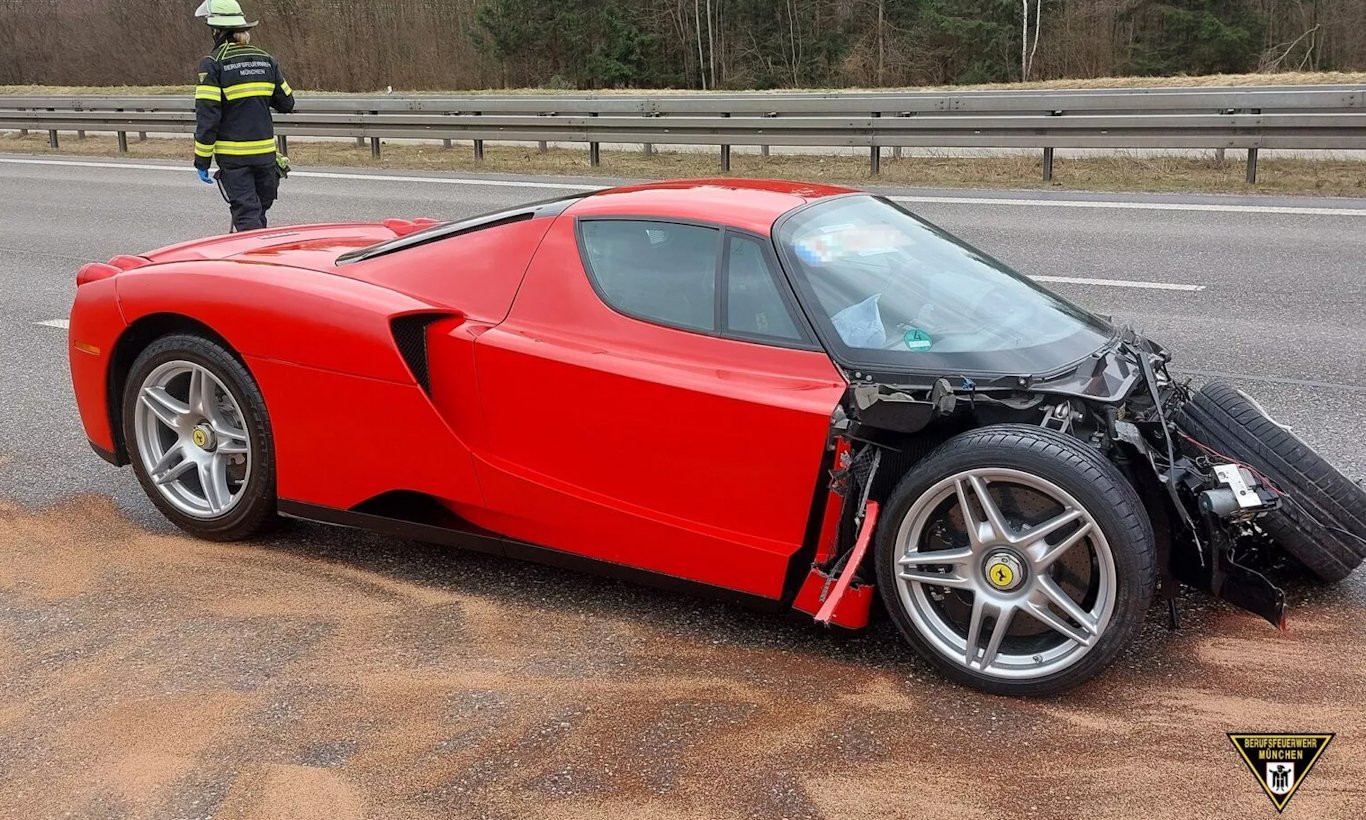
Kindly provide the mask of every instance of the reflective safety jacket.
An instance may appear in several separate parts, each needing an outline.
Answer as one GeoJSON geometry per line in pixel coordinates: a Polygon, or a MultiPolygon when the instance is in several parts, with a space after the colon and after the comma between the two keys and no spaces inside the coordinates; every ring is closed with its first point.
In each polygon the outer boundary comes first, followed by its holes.
{"type": "Polygon", "coordinates": [[[195,168],[207,169],[215,156],[220,167],[270,164],[275,162],[276,149],[271,109],[284,113],[293,112],[295,102],[292,91],[273,57],[259,48],[227,42],[201,61],[195,95],[197,120],[195,136],[195,168]]]}

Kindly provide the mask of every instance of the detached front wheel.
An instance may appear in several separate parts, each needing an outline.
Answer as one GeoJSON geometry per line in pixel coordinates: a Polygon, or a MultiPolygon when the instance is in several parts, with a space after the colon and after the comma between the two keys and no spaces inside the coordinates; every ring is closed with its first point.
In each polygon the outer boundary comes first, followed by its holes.
{"type": "Polygon", "coordinates": [[[918,652],[951,679],[997,694],[1048,696],[1088,680],[1114,660],[1139,631],[1156,585],[1156,551],[1150,522],[1132,485],[1101,454],[1068,436],[1033,426],[1001,425],[965,433],[944,444],[913,469],[893,492],[878,530],[876,550],[878,585],[894,621],[918,652]]]}

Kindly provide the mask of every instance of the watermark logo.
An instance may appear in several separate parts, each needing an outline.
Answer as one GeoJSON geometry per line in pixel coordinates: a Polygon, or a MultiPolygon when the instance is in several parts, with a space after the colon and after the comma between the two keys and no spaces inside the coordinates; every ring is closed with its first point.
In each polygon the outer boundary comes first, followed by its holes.
{"type": "Polygon", "coordinates": [[[1282,812],[1335,735],[1331,733],[1321,734],[1243,734],[1229,733],[1228,737],[1240,754],[1278,812],[1282,812]]]}

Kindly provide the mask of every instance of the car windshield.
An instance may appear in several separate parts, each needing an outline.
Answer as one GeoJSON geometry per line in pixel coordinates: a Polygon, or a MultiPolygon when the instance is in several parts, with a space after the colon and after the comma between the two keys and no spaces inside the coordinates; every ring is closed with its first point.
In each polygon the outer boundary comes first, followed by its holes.
{"type": "Polygon", "coordinates": [[[779,223],[776,240],[817,328],[837,357],[852,364],[948,375],[968,374],[1039,375],[1062,369],[1101,349],[1113,335],[1112,328],[1088,312],[1047,291],[1020,274],[884,199],[855,195],[816,203],[779,223]]]}

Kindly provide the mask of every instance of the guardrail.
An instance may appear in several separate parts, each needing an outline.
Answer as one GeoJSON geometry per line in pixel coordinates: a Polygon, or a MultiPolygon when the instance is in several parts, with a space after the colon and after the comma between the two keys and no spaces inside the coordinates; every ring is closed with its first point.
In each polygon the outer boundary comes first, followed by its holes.
{"type": "MultiPolygon", "coordinates": [[[[719,146],[721,168],[729,171],[731,146],[854,147],[869,148],[870,172],[878,174],[884,149],[910,147],[1034,148],[1043,150],[1043,178],[1051,180],[1054,148],[1168,148],[1247,149],[1247,181],[1255,183],[1260,148],[1366,150],[1366,88],[1339,86],[1290,87],[1029,91],[778,93],[729,93],[642,95],[300,96],[296,113],[276,118],[284,152],[289,136],[354,137],[379,157],[381,139],[439,139],[449,148],[454,140],[472,140],[476,158],[482,158],[485,141],[587,142],[592,166],[599,165],[601,143],[643,144],[648,154],[656,144],[719,146]]],[[[121,152],[127,152],[127,133],[193,133],[195,116],[189,96],[0,96],[0,130],[48,130],[50,145],[58,146],[59,132],[115,131],[121,152]]]]}

